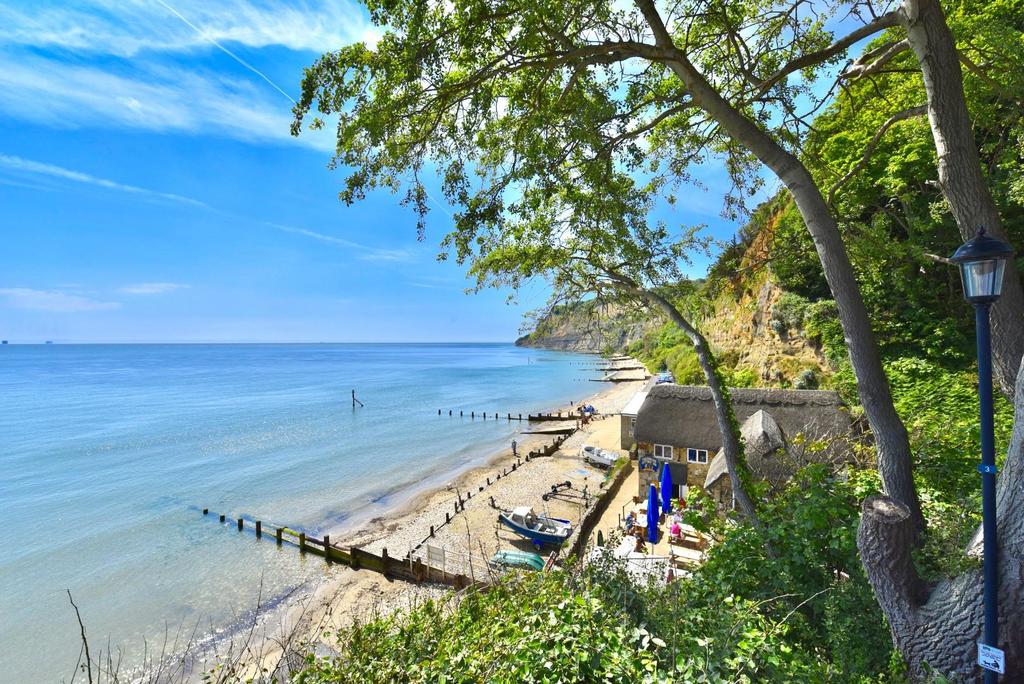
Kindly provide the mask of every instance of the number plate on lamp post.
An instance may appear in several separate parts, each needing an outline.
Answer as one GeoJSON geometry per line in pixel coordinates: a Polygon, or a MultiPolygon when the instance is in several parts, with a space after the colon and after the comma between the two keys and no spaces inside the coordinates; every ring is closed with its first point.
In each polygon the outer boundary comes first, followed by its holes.
{"type": "Polygon", "coordinates": [[[982,668],[1002,674],[1005,674],[1005,659],[1004,652],[1000,649],[978,642],[978,655],[977,662],[982,668]]]}

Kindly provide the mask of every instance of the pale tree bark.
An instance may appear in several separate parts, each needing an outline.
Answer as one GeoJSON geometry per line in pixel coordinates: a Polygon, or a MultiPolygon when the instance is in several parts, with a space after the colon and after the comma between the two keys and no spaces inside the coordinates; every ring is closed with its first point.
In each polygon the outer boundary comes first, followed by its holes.
{"type": "MultiPolygon", "coordinates": [[[[930,669],[951,677],[956,681],[973,681],[981,673],[976,664],[976,642],[981,639],[983,625],[982,572],[979,568],[940,582],[931,589],[919,578],[910,555],[910,534],[907,508],[885,497],[872,497],[864,502],[857,540],[863,558],[873,561],[864,565],[879,603],[890,625],[895,645],[906,659],[914,680],[928,680],[930,669]]],[[[1024,367],[1016,379],[1015,422],[1006,461],[997,483],[997,492],[1000,646],[1006,652],[1007,682],[1024,681],[1024,367]]]]}
{"type": "Polygon", "coordinates": [[[837,305],[850,360],[857,379],[858,393],[876,443],[878,464],[884,491],[909,509],[915,540],[923,530],[924,522],[912,476],[912,457],[907,432],[896,411],[866,308],[836,220],[812,176],[802,162],[725,100],[688,59],[685,53],[676,47],[652,0],[635,0],[653,33],[659,54],[655,56],[668,66],[686,86],[692,100],[724,129],[733,140],[743,145],[780,178],[790,192],[812,238],[827,282],[837,305]]]}
{"type": "Polygon", "coordinates": [[[749,475],[744,456],[743,449],[728,390],[722,383],[713,354],[706,339],[700,332],[668,299],[654,291],[642,287],[631,279],[616,272],[608,271],[608,276],[616,283],[616,287],[660,310],[690,338],[706,381],[711,391],[717,422],[722,439],[722,449],[737,507],[742,515],[756,524],[758,520],[755,504],[750,496],[747,486],[749,475]]]}
{"type": "MultiPolygon", "coordinates": [[[[962,74],[956,44],[938,0],[904,0],[901,20],[907,32],[907,38],[921,68],[927,96],[928,116],[937,154],[939,185],[964,239],[972,238],[982,225],[991,236],[1006,241],[1007,237],[999,213],[984,176],[964,94],[962,74]]],[[[994,377],[1005,396],[1012,396],[1014,382],[1024,351],[1024,291],[1016,264],[1011,260],[1007,265],[1003,294],[992,309],[994,377]]]]}

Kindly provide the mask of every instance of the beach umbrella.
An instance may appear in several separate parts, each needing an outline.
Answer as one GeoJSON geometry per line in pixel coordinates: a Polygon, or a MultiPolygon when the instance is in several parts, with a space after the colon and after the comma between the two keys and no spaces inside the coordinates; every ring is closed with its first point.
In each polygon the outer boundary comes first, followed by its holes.
{"type": "Polygon", "coordinates": [[[664,463],[660,483],[662,503],[662,512],[668,514],[671,510],[671,498],[673,483],[669,463],[664,463]]]}
{"type": "Polygon", "coordinates": [[[659,517],[659,505],[657,493],[655,485],[652,483],[649,488],[649,493],[647,505],[647,539],[652,543],[656,543],[658,530],[657,526],[659,517]]]}

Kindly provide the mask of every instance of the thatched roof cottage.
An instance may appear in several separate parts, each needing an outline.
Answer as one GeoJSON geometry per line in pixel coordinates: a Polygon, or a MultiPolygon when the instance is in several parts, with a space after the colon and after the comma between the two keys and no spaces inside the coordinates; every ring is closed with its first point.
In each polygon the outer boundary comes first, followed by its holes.
{"type": "MultiPolygon", "coordinates": [[[[641,456],[640,492],[653,480],[649,473],[660,469],[660,463],[669,461],[686,464],[686,481],[673,480],[676,485],[705,486],[711,468],[712,456],[721,449],[721,439],[710,389],[704,386],[664,385],[652,387],[636,417],[635,436],[641,456]]],[[[756,443],[775,448],[799,434],[810,440],[830,439],[849,433],[852,422],[848,410],[834,391],[735,388],[730,390],[735,416],[756,443]],[[761,413],[749,425],[745,425],[754,415],[761,413]]],[[[774,480],[777,473],[764,473],[774,480]]]]}

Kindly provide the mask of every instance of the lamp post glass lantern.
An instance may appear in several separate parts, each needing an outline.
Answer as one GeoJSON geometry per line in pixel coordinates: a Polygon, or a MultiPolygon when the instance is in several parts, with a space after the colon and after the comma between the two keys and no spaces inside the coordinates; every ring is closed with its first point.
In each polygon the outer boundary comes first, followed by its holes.
{"type": "MultiPolygon", "coordinates": [[[[983,645],[998,648],[998,583],[996,505],[996,475],[994,435],[992,371],[990,334],[990,309],[1001,293],[1006,260],[1014,255],[1013,247],[986,235],[984,228],[980,228],[976,236],[957,249],[951,260],[959,266],[966,300],[975,306],[978,365],[979,415],[981,462],[978,468],[982,478],[984,613],[983,645]]],[[[985,684],[996,684],[997,673],[986,667],[984,674],[985,684]]]]}
{"type": "Polygon", "coordinates": [[[1009,245],[986,235],[984,228],[980,228],[976,236],[957,249],[951,260],[959,266],[965,297],[968,302],[975,303],[993,302],[1000,297],[1005,269],[1006,260],[1014,254],[1013,248],[1009,245]]]}

